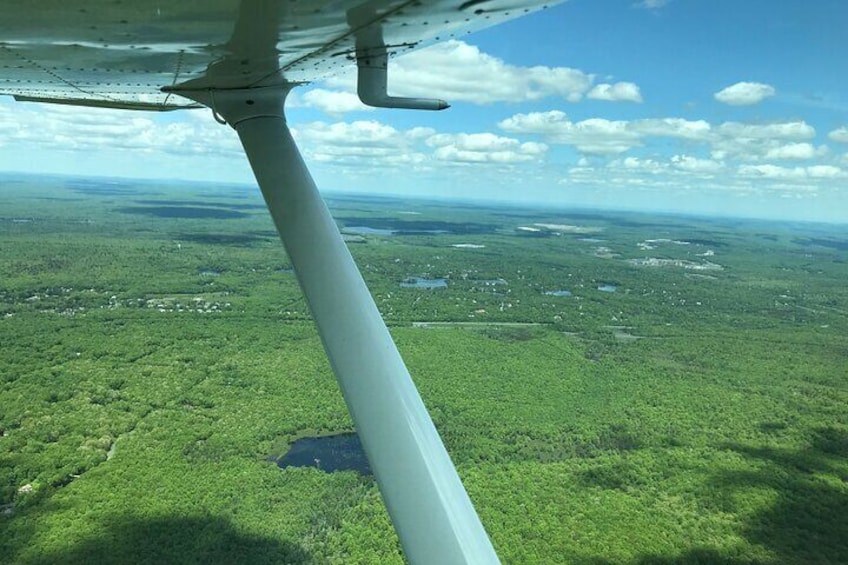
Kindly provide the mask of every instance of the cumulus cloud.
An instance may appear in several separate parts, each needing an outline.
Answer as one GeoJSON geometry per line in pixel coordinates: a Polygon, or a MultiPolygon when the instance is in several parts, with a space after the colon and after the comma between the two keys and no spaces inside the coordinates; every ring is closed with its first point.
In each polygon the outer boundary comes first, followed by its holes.
{"type": "Polygon", "coordinates": [[[635,84],[631,82],[620,82],[613,84],[608,84],[604,83],[595,85],[587,94],[587,98],[591,99],[609,101],[627,101],[639,103],[643,101],[639,87],[635,84]]]}
{"type": "Polygon", "coordinates": [[[390,147],[399,143],[402,134],[392,127],[373,120],[366,121],[361,120],[352,122],[338,122],[334,123],[316,122],[297,127],[297,131],[301,134],[304,139],[329,145],[340,146],[348,145],[353,146],[390,147]]]}
{"type": "Polygon", "coordinates": [[[752,124],[736,122],[726,122],[721,124],[718,131],[721,135],[736,138],[761,139],[804,140],[809,140],[814,138],[816,134],[815,129],[804,121],[777,122],[766,124],[752,124]]]}
{"type": "Polygon", "coordinates": [[[660,118],[658,119],[643,119],[634,121],[629,123],[629,128],[633,131],[644,136],[655,136],[679,138],[689,140],[705,140],[709,139],[712,129],[711,125],[707,122],[703,120],[697,120],[693,121],[680,118],[660,118]]]}
{"type": "Polygon", "coordinates": [[[661,8],[666,5],[671,1],[669,0],[642,0],[635,3],[633,7],[650,10],[655,10],[661,8]]]}
{"type": "Polygon", "coordinates": [[[354,111],[372,111],[374,108],[367,106],[360,101],[357,95],[351,92],[330,90],[317,88],[308,91],[299,98],[299,105],[318,109],[329,115],[337,115],[354,111]]]}
{"type": "Polygon", "coordinates": [[[310,160],[345,166],[367,167],[406,166],[431,166],[436,162],[511,164],[541,160],[549,148],[543,143],[520,140],[491,133],[438,133],[431,128],[415,127],[408,130],[401,130],[374,120],[357,120],[359,121],[328,123],[319,121],[298,126],[296,131],[299,143],[310,160]]]}
{"type": "Polygon", "coordinates": [[[544,143],[526,142],[522,143],[518,140],[489,133],[479,133],[471,134],[461,133],[459,134],[437,134],[430,137],[425,141],[427,145],[435,148],[434,157],[439,160],[461,162],[475,162],[514,163],[538,160],[544,155],[548,148],[544,143]]]}
{"type": "Polygon", "coordinates": [[[784,167],[771,164],[762,164],[760,165],[741,165],[738,169],[739,175],[745,177],[790,180],[823,179],[845,178],[847,175],[841,168],[831,165],[816,165],[805,167],[784,167]]]}
{"type": "Polygon", "coordinates": [[[811,143],[790,143],[769,148],[765,154],[765,159],[788,160],[795,159],[799,160],[806,159],[810,159],[823,152],[816,149],[811,143]]]}
{"type": "Polygon", "coordinates": [[[700,177],[709,177],[725,169],[725,163],[713,160],[698,158],[690,155],[680,154],[673,156],[667,160],[652,158],[643,158],[632,156],[614,160],[608,164],[608,168],[626,170],[633,173],[654,175],[665,174],[680,174],[696,175],[700,177]]]}
{"type": "MultiPolygon", "coordinates": [[[[549,97],[559,98],[569,102],[578,102],[586,97],[597,100],[643,102],[639,86],[631,82],[605,83],[594,85],[595,75],[575,68],[539,66],[525,67],[512,65],[482,51],[477,47],[458,40],[449,40],[423,49],[410,52],[392,60],[388,77],[388,89],[390,94],[398,96],[439,98],[452,102],[467,102],[477,104],[534,101],[549,97]]],[[[356,73],[353,68],[345,72],[325,79],[322,84],[332,89],[343,90],[353,96],[356,89],[356,73]]],[[[348,107],[345,100],[335,100],[338,109],[348,107]]]]}
{"type": "Polygon", "coordinates": [[[416,146],[424,128],[403,131],[374,120],[359,120],[351,122],[326,123],[321,121],[298,125],[296,129],[297,139],[308,159],[328,163],[361,167],[374,166],[381,167],[395,165],[420,164],[426,161],[426,156],[416,146]]]}
{"type": "Polygon", "coordinates": [[[646,119],[631,121],[614,121],[596,118],[575,122],[570,121],[565,113],[556,111],[517,114],[497,124],[505,132],[516,134],[534,134],[543,136],[546,140],[552,143],[574,146],[577,150],[585,154],[606,155],[626,152],[632,148],[641,146],[645,138],[650,136],[680,138],[693,141],[710,139],[712,129],[709,123],[702,120],[692,121],[679,118],[646,119]]]}
{"type": "Polygon", "coordinates": [[[564,112],[555,111],[518,114],[499,122],[498,126],[506,132],[516,134],[538,134],[553,143],[575,146],[577,150],[583,153],[602,155],[621,153],[640,145],[640,134],[629,130],[627,121],[614,121],[596,118],[575,122],[570,121],[564,112]]]}
{"type": "MultiPolygon", "coordinates": [[[[469,102],[479,104],[488,104],[498,102],[516,102],[537,100],[547,97],[558,97],[573,103],[581,100],[591,88],[595,77],[578,69],[566,67],[550,67],[544,66],[522,67],[509,64],[498,58],[485,53],[475,46],[456,40],[451,40],[392,59],[388,76],[390,93],[399,96],[432,97],[445,99],[451,102],[469,102]]],[[[341,88],[353,92],[356,84],[355,72],[351,71],[325,80],[325,84],[332,88],[341,88]]]]}
{"type": "Polygon", "coordinates": [[[608,165],[609,168],[616,168],[627,169],[631,171],[644,173],[657,174],[667,169],[667,164],[659,162],[653,159],[646,159],[631,156],[624,158],[611,161],[608,165]]]}
{"type": "Polygon", "coordinates": [[[828,133],[828,138],[833,141],[841,143],[848,143],[848,126],[842,126],[828,133]]]}
{"type": "Polygon", "coordinates": [[[11,145],[49,150],[71,151],[124,150],[143,153],[159,152],[172,154],[241,156],[242,152],[237,136],[230,128],[221,126],[213,120],[209,111],[184,111],[185,120],[161,124],[152,115],[126,110],[98,109],[51,104],[18,104],[12,106],[0,103],[0,128],[6,141],[11,145]]]}
{"type": "Polygon", "coordinates": [[[719,171],[724,168],[724,163],[710,159],[704,159],[686,155],[674,155],[671,159],[671,166],[679,170],[695,173],[714,173],[719,171]]]}
{"type": "Polygon", "coordinates": [[[718,101],[725,104],[737,106],[753,105],[762,102],[764,99],[775,95],[776,91],[773,87],[767,84],[754,82],[739,82],[729,86],[714,94],[714,98],[718,101]]]}
{"type": "Polygon", "coordinates": [[[809,176],[813,178],[846,178],[848,175],[844,170],[836,166],[830,165],[814,165],[806,167],[806,171],[809,176]]]}
{"type": "Polygon", "coordinates": [[[716,134],[712,140],[712,156],[717,159],[733,158],[745,160],[778,159],[803,159],[826,155],[827,147],[814,147],[808,142],[816,137],[815,129],[804,121],[790,121],[765,124],[749,124],[737,122],[726,122],[715,128],[716,134]]]}
{"type": "Polygon", "coordinates": [[[800,120],[759,124],[727,122],[715,126],[704,120],[688,120],[681,118],[654,118],[625,121],[617,121],[595,118],[574,122],[563,112],[555,110],[514,115],[498,123],[498,128],[513,135],[539,135],[548,143],[571,146],[584,155],[610,156],[628,152],[632,149],[656,143],[652,138],[672,138],[684,141],[691,145],[701,145],[709,151],[711,159],[701,162],[693,161],[691,157],[681,158],[674,164],[676,169],[694,171],[695,167],[701,167],[703,172],[720,168],[717,164],[727,160],[750,161],[779,160],[807,160],[826,157],[830,153],[827,146],[810,143],[816,136],[815,128],[800,120]]]}

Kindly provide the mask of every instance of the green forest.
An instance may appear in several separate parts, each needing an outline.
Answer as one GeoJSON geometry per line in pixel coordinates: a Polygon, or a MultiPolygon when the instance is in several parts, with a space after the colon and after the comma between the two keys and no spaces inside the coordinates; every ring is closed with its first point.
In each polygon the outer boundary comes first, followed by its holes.
{"type": "MultiPolygon", "coordinates": [[[[504,564],[848,563],[848,226],[331,195],[327,200],[504,564]]],[[[400,547],[373,477],[353,471],[326,472],[317,466],[279,468],[277,461],[296,439],[354,431],[286,255],[257,190],[240,186],[76,178],[5,176],[0,185],[0,563],[31,564],[74,563],[404,563],[400,547]]]]}

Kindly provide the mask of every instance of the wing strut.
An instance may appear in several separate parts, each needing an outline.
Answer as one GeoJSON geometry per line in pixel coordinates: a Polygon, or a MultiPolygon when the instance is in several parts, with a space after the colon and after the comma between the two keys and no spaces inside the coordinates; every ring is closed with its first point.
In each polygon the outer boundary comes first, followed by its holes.
{"type": "MultiPolygon", "coordinates": [[[[264,197],[296,273],[390,515],[408,560],[413,564],[478,564],[499,563],[497,556],[358,269],[312,179],[287,126],[284,114],[284,103],[289,87],[275,87],[214,91],[214,108],[238,133],[264,197]]],[[[213,106],[212,90],[178,92],[208,106],[213,106]]]]}

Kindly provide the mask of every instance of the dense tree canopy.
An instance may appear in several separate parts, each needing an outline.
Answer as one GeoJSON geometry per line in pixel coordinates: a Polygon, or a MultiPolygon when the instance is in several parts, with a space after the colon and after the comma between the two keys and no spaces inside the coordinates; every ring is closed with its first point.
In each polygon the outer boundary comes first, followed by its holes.
{"type": "MultiPolygon", "coordinates": [[[[848,363],[848,292],[845,287],[848,232],[839,227],[641,215],[476,207],[444,203],[334,197],[330,202],[341,226],[370,226],[375,232],[350,236],[350,246],[504,563],[848,563],[848,363]],[[400,287],[412,277],[446,280],[446,288],[400,287]]],[[[285,255],[259,198],[241,188],[120,184],[23,178],[4,187],[0,233],[0,563],[71,563],[402,563],[399,546],[373,478],[350,471],[326,473],[316,468],[278,468],[274,462],[297,437],[350,431],[353,427],[285,255]]]]}

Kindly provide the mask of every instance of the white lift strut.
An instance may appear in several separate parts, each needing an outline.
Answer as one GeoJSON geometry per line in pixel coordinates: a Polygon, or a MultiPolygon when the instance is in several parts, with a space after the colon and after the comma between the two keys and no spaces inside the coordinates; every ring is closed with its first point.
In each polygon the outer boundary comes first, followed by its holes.
{"type": "Polygon", "coordinates": [[[178,93],[211,107],[237,131],[314,318],[327,355],[340,386],[389,513],[410,564],[482,564],[500,562],[357,267],[313,181],[285,122],[284,102],[290,88],[277,86],[251,89],[182,91],[178,93]]]}

